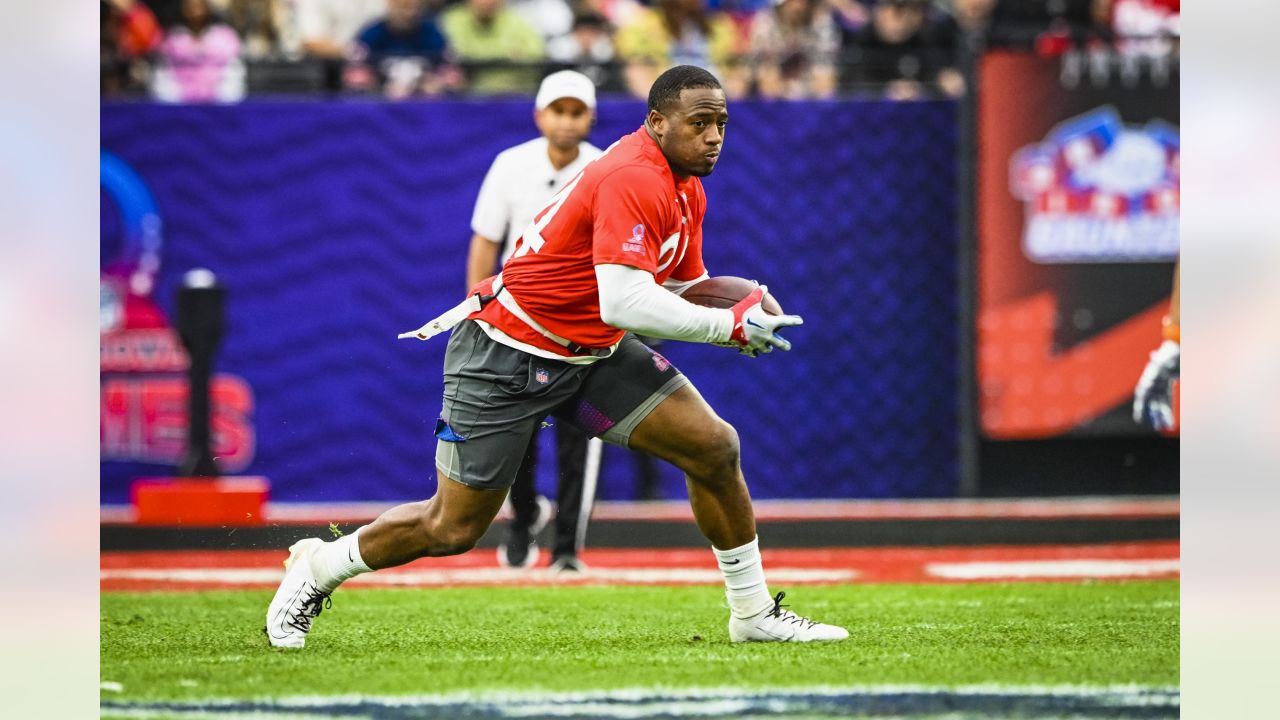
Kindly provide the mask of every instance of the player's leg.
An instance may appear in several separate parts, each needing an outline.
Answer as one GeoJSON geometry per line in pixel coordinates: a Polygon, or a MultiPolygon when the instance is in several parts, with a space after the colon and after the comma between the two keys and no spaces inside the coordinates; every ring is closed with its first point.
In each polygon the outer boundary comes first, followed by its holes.
{"type": "Polygon", "coordinates": [[[596,494],[602,455],[602,443],[566,422],[556,426],[558,483],[554,541],[551,568],[558,571],[579,572],[586,568],[578,556],[583,546],[596,494]]]}
{"type": "Polygon", "coordinates": [[[399,565],[419,557],[457,554],[468,550],[489,526],[506,497],[539,424],[560,398],[569,396],[579,387],[573,372],[562,362],[540,370],[545,382],[533,381],[531,356],[492,341],[474,322],[463,322],[451,336],[445,359],[445,398],[436,430],[437,493],[431,500],[397,506],[357,532],[359,548],[326,549],[333,556],[343,549],[353,558],[357,549],[369,567],[377,569],[399,565]]]}
{"type": "MultiPolygon", "coordinates": [[[[438,492],[428,501],[404,504],[390,509],[353,535],[358,545],[356,551],[367,567],[374,570],[398,566],[422,557],[436,557],[460,554],[471,549],[488,528],[505,500],[505,490],[500,488],[482,489],[467,486],[438,471],[438,492]]],[[[322,581],[345,580],[326,570],[322,581]]]]}
{"type": "Polygon", "coordinates": [[[738,464],[738,438],[733,428],[718,417],[690,384],[687,378],[664,357],[628,334],[612,357],[593,365],[573,403],[556,413],[589,433],[617,445],[658,456],[678,466],[688,475],[691,499],[699,528],[718,548],[734,548],[755,538],[754,517],[747,488],[738,464]]]}
{"type": "Polygon", "coordinates": [[[442,471],[438,471],[438,490],[428,501],[403,504],[387,510],[371,523],[329,543],[314,537],[302,540],[291,546],[285,576],[268,609],[264,630],[272,646],[303,648],[312,622],[329,602],[330,595],[343,582],[357,575],[404,564],[420,557],[453,555],[468,551],[487,529],[505,500],[506,488],[484,489],[469,487],[451,479],[442,471]]]}
{"type": "Polygon", "coordinates": [[[781,606],[781,594],[771,598],[764,578],[750,497],[739,462],[739,443],[736,431],[716,414],[685,377],[659,354],[629,335],[612,357],[593,366],[573,404],[575,423],[608,441],[667,460],[684,471],[697,526],[709,540],[725,580],[731,610],[730,635],[732,640],[797,641],[844,639],[848,634],[841,628],[819,624],[795,615],[781,606]]]}
{"type": "Polygon", "coordinates": [[[497,550],[498,563],[505,567],[530,567],[537,563],[539,555],[536,543],[537,535],[552,517],[552,509],[549,500],[537,493],[535,480],[538,452],[538,442],[535,434],[529,443],[509,494],[513,517],[507,527],[506,537],[497,550]]]}
{"type": "Polygon", "coordinates": [[[660,486],[660,478],[656,462],[651,454],[636,452],[631,454],[637,480],[637,491],[641,500],[657,500],[662,498],[662,492],[660,486]]]}
{"type": "Polygon", "coordinates": [[[750,542],[756,537],[753,507],[739,460],[739,442],[736,430],[719,418],[691,384],[686,384],[655,407],[630,435],[629,448],[651,454],[675,465],[685,473],[690,502],[700,530],[717,549],[735,548],[750,542]]]}
{"type": "Polygon", "coordinates": [[[503,502],[536,427],[549,412],[575,394],[586,374],[582,369],[553,361],[543,361],[490,340],[474,322],[464,322],[452,334],[445,359],[445,399],[436,431],[437,493],[430,500],[396,506],[351,535],[327,543],[317,538],[303,539],[290,548],[286,574],[268,609],[266,631],[272,646],[303,647],[313,620],[328,603],[330,594],[346,579],[371,570],[403,564],[419,557],[455,554],[468,550],[490,525],[503,502]]]}
{"type": "Polygon", "coordinates": [[[731,641],[821,641],[846,639],[849,635],[843,628],[819,623],[793,613],[781,604],[784,593],[771,596],[765,579],[749,492],[740,466],[739,441],[735,429],[718,417],[692,385],[685,385],[657,405],[631,432],[629,447],[669,461],[684,471],[691,505],[700,530],[709,540],[726,584],[726,593],[731,611],[729,631],[731,641]]]}
{"type": "MultiPolygon", "coordinates": [[[[655,457],[647,453],[635,452],[630,453],[637,481],[637,494],[641,500],[661,500],[660,477],[655,457]]],[[[644,344],[654,350],[659,351],[664,341],[659,338],[652,338],[644,336],[637,336],[644,344]]]]}

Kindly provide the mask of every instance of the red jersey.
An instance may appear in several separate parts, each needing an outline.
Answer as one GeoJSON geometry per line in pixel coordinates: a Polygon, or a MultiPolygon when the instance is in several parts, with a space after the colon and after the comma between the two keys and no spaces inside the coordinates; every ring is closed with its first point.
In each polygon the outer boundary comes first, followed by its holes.
{"type": "Polygon", "coordinates": [[[620,341],[625,331],[604,323],[600,314],[599,291],[594,267],[598,264],[624,264],[653,273],[657,282],[694,280],[704,274],[701,227],[706,205],[705,194],[698,177],[677,178],[657,145],[643,127],[615,143],[558,192],[524,232],[501,272],[503,289],[498,298],[470,317],[489,323],[516,341],[562,356],[577,355],[550,335],[588,349],[608,348],[620,341]]]}

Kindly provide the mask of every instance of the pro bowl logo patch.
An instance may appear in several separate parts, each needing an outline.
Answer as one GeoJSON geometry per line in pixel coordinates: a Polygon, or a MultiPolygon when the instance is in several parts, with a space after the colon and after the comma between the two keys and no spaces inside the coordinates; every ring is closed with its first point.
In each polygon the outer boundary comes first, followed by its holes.
{"type": "Polygon", "coordinates": [[[543,368],[537,368],[535,372],[535,381],[539,384],[546,385],[549,381],[549,374],[547,370],[543,368]]]}
{"type": "Polygon", "coordinates": [[[644,244],[645,228],[643,224],[636,224],[632,229],[632,234],[622,245],[623,252],[644,253],[644,244]]]}
{"type": "Polygon", "coordinates": [[[1028,146],[1015,153],[1010,164],[1010,182],[1013,195],[1026,204],[1023,251],[1031,261],[1047,263],[1162,261],[1175,259],[1178,251],[1180,195],[1180,142],[1177,128],[1157,119],[1141,127],[1124,125],[1114,108],[1106,106],[1058,125],[1043,142],[1028,146]]]}

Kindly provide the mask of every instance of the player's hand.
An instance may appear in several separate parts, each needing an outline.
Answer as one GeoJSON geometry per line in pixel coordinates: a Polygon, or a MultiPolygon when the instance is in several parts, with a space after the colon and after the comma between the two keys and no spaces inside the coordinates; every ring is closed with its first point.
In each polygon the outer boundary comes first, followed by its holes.
{"type": "Polygon", "coordinates": [[[767,292],[767,286],[760,285],[756,287],[748,296],[730,308],[734,315],[734,323],[730,341],[745,355],[755,357],[759,354],[771,352],[775,348],[785,351],[791,350],[791,344],[775,332],[782,327],[795,326],[803,324],[803,318],[795,315],[773,315],[764,311],[761,304],[767,292]]]}
{"type": "Polygon", "coordinates": [[[1180,376],[1180,347],[1178,343],[1167,339],[1161,346],[1151,353],[1150,358],[1140,377],[1134,393],[1133,414],[1135,422],[1148,424],[1155,429],[1161,431],[1172,429],[1175,423],[1172,404],[1173,384],[1180,376]]]}

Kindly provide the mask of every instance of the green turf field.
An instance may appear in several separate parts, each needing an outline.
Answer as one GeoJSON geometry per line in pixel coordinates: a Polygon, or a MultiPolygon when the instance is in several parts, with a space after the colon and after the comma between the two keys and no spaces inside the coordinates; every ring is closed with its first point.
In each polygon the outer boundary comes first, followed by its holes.
{"type": "Polygon", "coordinates": [[[935,585],[860,585],[794,588],[785,601],[800,613],[848,627],[852,637],[843,643],[803,645],[728,643],[722,590],[715,588],[608,587],[420,589],[343,589],[319,619],[304,650],[270,650],[260,629],[271,591],[101,594],[101,681],[115,684],[101,698],[111,702],[288,696],[431,694],[494,689],[556,691],[644,688],[849,686],[885,684],[974,685],[1177,686],[1179,675],[1179,582],[1178,581],[935,585]]]}

